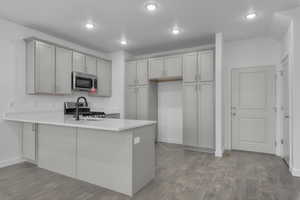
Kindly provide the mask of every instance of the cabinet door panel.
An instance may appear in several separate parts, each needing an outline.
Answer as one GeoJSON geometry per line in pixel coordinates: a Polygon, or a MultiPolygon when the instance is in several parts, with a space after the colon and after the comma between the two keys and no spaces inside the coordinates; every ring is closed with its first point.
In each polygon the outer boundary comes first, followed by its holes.
{"type": "Polygon", "coordinates": [[[63,48],[57,47],[56,48],[56,66],[55,70],[56,76],[55,81],[56,79],[55,92],[57,94],[70,94],[72,93],[71,88],[71,82],[72,62],[72,51],[63,48]]]}
{"type": "Polygon", "coordinates": [[[98,60],[97,63],[97,76],[98,80],[97,81],[98,85],[97,90],[97,95],[99,96],[103,96],[107,97],[111,96],[112,84],[112,74],[111,63],[107,61],[102,60],[98,60]]]}
{"type": "Polygon", "coordinates": [[[163,58],[152,58],[154,59],[149,59],[149,77],[150,81],[151,79],[153,80],[162,78],[164,74],[164,67],[163,58]]]}
{"type": "Polygon", "coordinates": [[[86,72],[85,56],[85,55],[82,54],[77,52],[73,52],[73,71],[80,72],[86,72]]]}
{"type": "Polygon", "coordinates": [[[52,45],[37,41],[36,44],[36,76],[37,80],[36,85],[36,89],[37,93],[44,93],[53,94],[55,91],[55,47],[52,45]]]}
{"type": "Polygon", "coordinates": [[[198,136],[197,125],[198,121],[197,116],[197,85],[195,84],[185,84],[183,87],[183,144],[189,146],[194,146],[194,147],[198,146],[198,136]]]}
{"type": "Polygon", "coordinates": [[[148,64],[147,60],[139,60],[141,61],[137,61],[137,85],[147,85],[148,83],[148,64]]]}
{"type": "Polygon", "coordinates": [[[214,88],[212,83],[200,83],[198,86],[198,108],[199,130],[198,143],[200,147],[213,149],[214,147],[214,94],[214,88]]]}
{"type": "Polygon", "coordinates": [[[136,70],[137,62],[133,61],[134,62],[128,62],[126,65],[126,85],[128,86],[132,86],[136,85],[137,77],[136,70]]]}
{"type": "Polygon", "coordinates": [[[137,119],[140,120],[149,120],[149,89],[146,85],[146,87],[137,87],[137,119]]]}
{"type": "Polygon", "coordinates": [[[136,87],[128,87],[126,93],[126,98],[125,103],[126,101],[125,112],[125,118],[128,119],[137,119],[137,102],[136,87]]]}
{"type": "Polygon", "coordinates": [[[36,159],[36,125],[34,124],[28,123],[24,123],[23,125],[22,148],[22,153],[24,158],[33,161],[37,160],[36,159]]]}
{"type": "Polygon", "coordinates": [[[171,57],[166,57],[164,60],[166,75],[166,77],[170,77],[170,78],[174,77],[174,78],[183,76],[182,75],[182,57],[180,56],[169,56],[171,57]]]}
{"type": "Polygon", "coordinates": [[[39,125],[38,128],[39,132],[38,139],[38,166],[42,168],[68,176],[75,177],[75,172],[76,166],[75,168],[76,152],[76,128],[63,127],[48,125],[39,125]]]}
{"type": "Polygon", "coordinates": [[[210,81],[214,80],[214,60],[213,51],[203,51],[205,52],[200,52],[198,58],[198,64],[199,69],[198,70],[200,77],[200,81],[210,81]]]}
{"type": "Polygon", "coordinates": [[[189,82],[193,82],[197,81],[197,53],[190,53],[192,54],[187,54],[183,55],[183,82],[187,83],[189,82]]]}
{"type": "Polygon", "coordinates": [[[86,72],[90,74],[95,75],[97,74],[97,59],[95,57],[87,56],[86,57],[86,72]]]}

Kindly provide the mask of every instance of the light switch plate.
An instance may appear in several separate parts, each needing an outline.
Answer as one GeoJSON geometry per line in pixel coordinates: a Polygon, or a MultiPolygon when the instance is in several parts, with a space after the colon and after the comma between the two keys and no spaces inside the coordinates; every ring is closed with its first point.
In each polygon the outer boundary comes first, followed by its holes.
{"type": "Polygon", "coordinates": [[[140,137],[135,137],[134,140],[134,144],[139,144],[140,142],[140,137]]]}

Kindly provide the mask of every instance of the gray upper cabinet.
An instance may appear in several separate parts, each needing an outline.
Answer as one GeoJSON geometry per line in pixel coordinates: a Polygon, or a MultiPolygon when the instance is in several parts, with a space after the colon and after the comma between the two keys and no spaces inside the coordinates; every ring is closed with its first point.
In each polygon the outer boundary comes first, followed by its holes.
{"type": "Polygon", "coordinates": [[[111,62],[99,59],[97,61],[97,72],[96,70],[97,78],[97,92],[96,96],[109,97],[112,95],[112,69],[111,62]]]}
{"type": "Polygon", "coordinates": [[[182,56],[180,55],[173,55],[175,56],[170,56],[157,58],[153,58],[149,59],[149,79],[152,80],[164,80],[177,79],[181,79],[182,77],[182,56]]]}
{"type": "Polygon", "coordinates": [[[136,61],[133,61],[127,62],[126,67],[126,85],[129,86],[142,85],[146,85],[149,83],[148,78],[148,61],[146,60],[140,60],[136,61]]]}
{"type": "Polygon", "coordinates": [[[192,53],[183,55],[183,82],[187,83],[191,82],[202,81],[213,81],[214,79],[214,55],[212,50],[208,50],[210,51],[202,51],[198,53],[192,53]]]}
{"type": "Polygon", "coordinates": [[[125,119],[137,119],[137,88],[135,87],[129,87],[126,89],[126,93],[125,108],[125,119]]]}
{"type": "Polygon", "coordinates": [[[86,60],[85,60],[86,58],[84,54],[77,52],[73,51],[73,71],[80,72],[86,72],[86,60]]]}
{"type": "Polygon", "coordinates": [[[189,82],[193,82],[197,81],[197,72],[198,74],[197,65],[197,58],[198,54],[196,53],[189,53],[191,54],[187,54],[183,55],[183,82],[187,83],[189,82]]]}
{"type": "Polygon", "coordinates": [[[86,71],[89,75],[90,74],[96,75],[97,73],[97,58],[95,57],[90,56],[86,56],[86,71]]]}
{"type": "Polygon", "coordinates": [[[203,52],[199,52],[198,59],[198,67],[199,81],[213,81],[214,79],[214,56],[213,51],[201,51],[203,52]]]}
{"type": "Polygon", "coordinates": [[[58,47],[56,47],[56,53],[55,76],[56,77],[55,80],[56,84],[55,85],[55,93],[58,94],[64,94],[62,95],[70,94],[72,93],[71,86],[71,82],[72,62],[72,51],[64,48],[58,47]]]}
{"type": "Polygon", "coordinates": [[[136,68],[137,62],[135,61],[130,61],[132,62],[127,62],[126,65],[126,85],[128,86],[132,86],[136,85],[137,81],[137,75],[136,68]]]}
{"type": "Polygon", "coordinates": [[[164,58],[164,62],[165,72],[164,77],[167,78],[181,78],[182,76],[182,56],[178,55],[174,56],[172,56],[166,57],[164,58]]]}
{"type": "Polygon", "coordinates": [[[163,58],[153,58],[149,59],[149,79],[151,80],[155,80],[163,78],[165,74],[164,63],[164,62],[163,58]]]}
{"type": "Polygon", "coordinates": [[[137,81],[136,84],[139,85],[147,85],[148,83],[148,61],[146,60],[139,60],[138,62],[137,60],[136,69],[137,67],[136,72],[137,81]]]}
{"type": "Polygon", "coordinates": [[[32,94],[67,95],[72,94],[71,81],[71,77],[72,71],[74,71],[92,74],[98,76],[98,88],[100,89],[96,96],[111,96],[112,91],[112,76],[111,61],[104,61],[98,66],[97,60],[101,60],[93,56],[87,55],[75,51],[71,49],[35,38],[34,37],[25,39],[26,45],[26,90],[27,94],[32,94]]]}
{"type": "Polygon", "coordinates": [[[53,45],[38,41],[34,40],[28,40],[26,46],[27,50],[26,52],[27,56],[26,73],[27,78],[26,89],[28,94],[55,94],[55,48],[53,45]]]}

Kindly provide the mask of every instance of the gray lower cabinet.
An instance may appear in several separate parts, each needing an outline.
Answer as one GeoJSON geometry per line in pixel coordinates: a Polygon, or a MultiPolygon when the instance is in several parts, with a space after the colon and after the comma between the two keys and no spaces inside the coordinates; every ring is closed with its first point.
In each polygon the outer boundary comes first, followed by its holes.
{"type": "Polygon", "coordinates": [[[55,94],[55,46],[44,42],[33,40],[27,40],[26,47],[26,58],[27,56],[26,65],[26,78],[27,80],[26,85],[26,89],[28,94],[55,94]]]}
{"type": "MultiPolygon", "coordinates": [[[[66,127],[50,125],[44,125],[38,124],[38,167],[61,174],[78,179],[131,196],[152,180],[155,175],[155,156],[154,141],[156,128],[155,125],[145,126],[119,132],[85,128],[66,127]]],[[[24,130],[31,128],[31,124],[24,124],[24,130]]]]}
{"type": "Polygon", "coordinates": [[[23,124],[22,135],[22,157],[27,161],[31,162],[35,162],[36,160],[36,147],[37,129],[37,125],[35,124],[29,123],[25,123],[23,124]]]}
{"type": "Polygon", "coordinates": [[[64,48],[58,47],[56,47],[56,51],[55,70],[55,93],[58,94],[66,95],[68,94],[72,94],[71,85],[72,62],[72,51],[64,48]]]}
{"type": "Polygon", "coordinates": [[[131,146],[132,144],[131,134],[124,132],[121,134],[117,134],[107,131],[84,129],[78,129],[78,147],[77,170],[77,177],[82,180],[107,188],[113,188],[117,191],[128,194],[132,193],[132,186],[127,181],[132,179],[132,169],[130,168],[132,160],[131,156],[132,152],[131,146]]]}
{"type": "Polygon", "coordinates": [[[45,169],[61,174],[72,177],[75,177],[76,173],[76,129],[74,128],[65,127],[49,125],[38,125],[38,166],[45,169]]]}
{"type": "Polygon", "coordinates": [[[192,83],[184,84],[183,89],[183,144],[187,146],[194,147],[198,147],[208,149],[214,149],[214,94],[214,86],[212,82],[202,82],[200,83],[192,83]]]}
{"type": "Polygon", "coordinates": [[[128,119],[149,120],[156,120],[157,118],[157,89],[155,85],[151,84],[150,85],[133,87],[128,87],[126,93],[126,97],[125,104],[126,102],[125,111],[125,118],[128,119]]]}
{"type": "Polygon", "coordinates": [[[187,84],[183,86],[183,144],[188,146],[192,146],[194,147],[198,146],[198,117],[198,112],[197,107],[198,99],[197,84],[187,84]]]}

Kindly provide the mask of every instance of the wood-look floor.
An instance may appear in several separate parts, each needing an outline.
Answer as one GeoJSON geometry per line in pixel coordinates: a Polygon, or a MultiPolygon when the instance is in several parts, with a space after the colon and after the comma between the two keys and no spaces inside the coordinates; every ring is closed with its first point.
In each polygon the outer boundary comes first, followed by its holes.
{"type": "MultiPolygon", "coordinates": [[[[210,154],[204,153],[185,151],[180,146],[159,143],[156,148],[157,162],[157,174],[155,179],[143,189],[135,195],[132,199],[137,200],[300,200],[300,179],[292,177],[289,173],[283,161],[278,157],[269,155],[234,151],[226,154],[224,158],[219,159],[210,154]]],[[[90,184],[76,180],[41,169],[28,163],[24,163],[0,169],[0,200],[126,200],[131,198],[124,195],[90,184]]]]}

